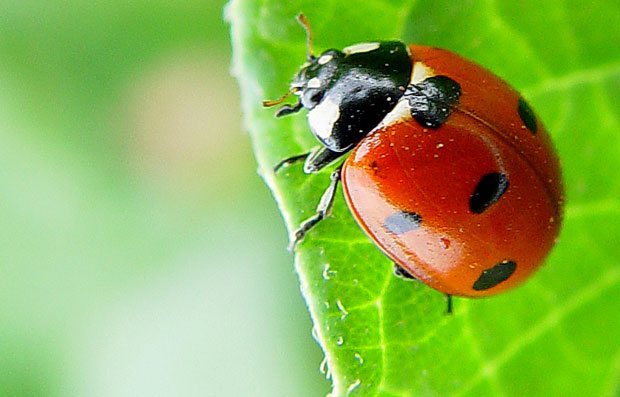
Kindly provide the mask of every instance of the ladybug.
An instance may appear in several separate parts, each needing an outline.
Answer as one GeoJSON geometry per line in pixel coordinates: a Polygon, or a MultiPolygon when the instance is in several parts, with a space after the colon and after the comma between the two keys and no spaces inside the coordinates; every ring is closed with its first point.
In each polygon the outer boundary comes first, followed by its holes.
{"type": "Polygon", "coordinates": [[[492,295],[514,287],[525,280],[540,266],[555,243],[561,226],[564,196],[559,162],[548,134],[525,99],[505,82],[488,70],[447,50],[419,45],[407,45],[400,41],[364,42],[340,50],[329,49],[317,57],[312,54],[312,35],[307,19],[302,14],[297,18],[307,32],[307,61],[293,79],[289,93],[277,101],[265,101],[264,106],[280,105],[290,93],[300,97],[295,105],[282,105],[275,115],[279,117],[306,109],[310,129],[321,145],[308,153],[291,157],[279,163],[276,169],[304,160],[304,173],[312,174],[339,160],[314,215],[301,224],[292,239],[292,248],[330,212],[338,184],[342,182],[345,199],[357,223],[372,240],[395,264],[396,274],[416,279],[449,296],[480,297],[492,295]]]}

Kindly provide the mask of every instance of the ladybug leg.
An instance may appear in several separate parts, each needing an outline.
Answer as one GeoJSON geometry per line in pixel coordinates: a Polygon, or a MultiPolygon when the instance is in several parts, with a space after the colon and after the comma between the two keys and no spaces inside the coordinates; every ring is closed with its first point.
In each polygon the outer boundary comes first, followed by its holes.
{"type": "Polygon", "coordinates": [[[289,166],[300,161],[304,161],[304,173],[309,174],[316,173],[346,153],[341,153],[335,152],[323,147],[319,147],[307,153],[297,155],[284,159],[274,166],[274,172],[277,173],[281,169],[289,166]]]}
{"type": "Polygon", "coordinates": [[[394,263],[394,266],[393,271],[394,275],[402,279],[407,280],[417,280],[415,277],[408,272],[402,267],[396,263],[394,263]]]}
{"type": "Polygon", "coordinates": [[[301,101],[300,101],[293,105],[286,104],[282,106],[276,111],[275,116],[277,118],[296,113],[303,108],[301,101]]]}
{"type": "MultiPolygon", "coordinates": [[[[316,173],[342,156],[346,154],[346,152],[335,152],[328,149],[324,147],[320,147],[310,153],[304,164],[304,173],[309,174],[316,173]]],[[[340,176],[340,166],[337,170],[340,176]]]]}
{"type": "Polygon", "coordinates": [[[278,173],[281,168],[287,167],[293,164],[301,161],[305,161],[311,154],[312,152],[302,154],[293,156],[285,159],[276,164],[273,169],[274,173],[278,173]]]}
{"type": "Polygon", "coordinates": [[[452,315],[453,313],[453,304],[452,295],[448,294],[446,294],[447,303],[447,307],[446,314],[448,315],[452,315]]]}
{"type": "Polygon", "coordinates": [[[288,246],[289,251],[293,252],[297,244],[302,241],[306,234],[310,230],[326,217],[330,214],[332,208],[336,190],[341,178],[341,172],[342,164],[337,169],[333,171],[330,178],[331,180],[329,185],[323,194],[319,203],[316,209],[316,214],[302,222],[300,226],[294,233],[293,238],[288,246]]]}

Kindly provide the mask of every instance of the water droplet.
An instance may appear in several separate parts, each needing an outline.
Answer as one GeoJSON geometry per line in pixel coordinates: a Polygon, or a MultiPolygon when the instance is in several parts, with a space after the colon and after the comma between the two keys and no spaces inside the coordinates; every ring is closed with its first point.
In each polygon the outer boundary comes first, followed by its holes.
{"type": "Polygon", "coordinates": [[[312,329],[311,333],[314,340],[318,343],[320,343],[318,334],[318,330],[316,326],[315,325],[312,329]]]}
{"type": "Polygon", "coordinates": [[[347,394],[349,394],[355,390],[361,383],[362,382],[358,379],[350,385],[349,386],[347,389],[347,394]]]}
{"type": "Polygon", "coordinates": [[[328,263],[327,262],[324,266],[322,274],[324,280],[329,280],[334,276],[338,273],[337,272],[332,270],[330,270],[330,264],[328,263]]]}
{"type": "Polygon", "coordinates": [[[330,279],[329,270],[330,264],[328,263],[324,265],[323,274],[322,272],[323,277],[325,280],[329,280],[330,279]]]}
{"type": "Polygon", "coordinates": [[[362,357],[359,353],[355,353],[354,355],[355,359],[360,363],[361,366],[364,362],[364,361],[362,357]]]}
{"type": "Polygon", "coordinates": [[[344,307],[341,301],[337,299],[336,304],[338,308],[341,313],[341,320],[344,320],[349,313],[348,312],[344,307]]]}
{"type": "Polygon", "coordinates": [[[329,372],[328,367],[327,357],[324,357],[324,358],[321,363],[319,369],[322,374],[326,375],[326,379],[328,377],[327,374],[329,372]]]}
{"type": "Polygon", "coordinates": [[[338,346],[342,346],[344,342],[344,340],[342,336],[341,336],[337,338],[336,343],[338,346]]]}

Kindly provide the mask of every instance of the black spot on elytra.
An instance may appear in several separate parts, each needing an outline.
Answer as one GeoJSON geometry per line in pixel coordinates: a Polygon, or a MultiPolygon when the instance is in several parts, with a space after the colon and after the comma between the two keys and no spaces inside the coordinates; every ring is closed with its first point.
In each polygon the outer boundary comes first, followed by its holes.
{"type": "Polygon", "coordinates": [[[473,289],[477,291],[481,291],[489,289],[496,286],[510,277],[515,271],[517,266],[516,262],[509,260],[504,260],[491,268],[484,270],[473,285],[473,289]]]}
{"type": "Polygon", "coordinates": [[[384,224],[385,228],[391,232],[395,234],[399,235],[418,228],[422,222],[422,218],[419,214],[412,212],[399,211],[392,214],[385,219],[384,224]]]}
{"type": "Polygon", "coordinates": [[[440,75],[430,77],[417,84],[413,84],[409,85],[404,95],[408,100],[411,110],[412,117],[420,124],[425,127],[436,129],[440,127],[448,118],[457,104],[461,94],[460,84],[446,76],[440,75]]]}
{"type": "Polygon", "coordinates": [[[523,98],[519,98],[518,105],[518,112],[521,120],[527,129],[534,135],[537,131],[537,126],[536,117],[533,111],[527,102],[523,98]]]}
{"type": "Polygon", "coordinates": [[[498,201],[508,188],[509,182],[507,176],[502,173],[495,172],[484,175],[477,184],[469,200],[469,209],[475,214],[480,214],[486,210],[490,206],[498,201]]]}

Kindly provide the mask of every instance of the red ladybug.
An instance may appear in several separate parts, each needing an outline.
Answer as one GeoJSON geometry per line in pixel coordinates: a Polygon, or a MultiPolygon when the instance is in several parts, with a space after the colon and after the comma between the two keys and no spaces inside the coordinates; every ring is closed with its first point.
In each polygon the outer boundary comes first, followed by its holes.
{"type": "MultiPolygon", "coordinates": [[[[307,109],[310,129],[322,145],[309,153],[284,160],[275,169],[303,159],[305,173],[314,173],[347,155],[346,159],[337,166],[314,216],[304,222],[294,236],[292,247],[304,238],[306,233],[329,213],[338,183],[342,181],[345,198],[357,222],[366,233],[397,266],[397,273],[415,278],[448,295],[475,297],[492,295],[513,287],[526,279],[541,265],[557,239],[562,219],[563,189],[558,157],[542,124],[526,101],[510,86],[485,68],[446,50],[391,41],[361,43],[339,50],[329,49],[316,58],[311,51],[311,35],[307,20],[300,14],[299,19],[308,34],[308,59],[291,83],[290,93],[300,96],[297,104],[281,106],[277,117],[307,109]]],[[[265,107],[283,102],[286,96],[279,100],[264,102],[265,107]]]]}

